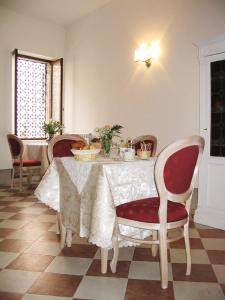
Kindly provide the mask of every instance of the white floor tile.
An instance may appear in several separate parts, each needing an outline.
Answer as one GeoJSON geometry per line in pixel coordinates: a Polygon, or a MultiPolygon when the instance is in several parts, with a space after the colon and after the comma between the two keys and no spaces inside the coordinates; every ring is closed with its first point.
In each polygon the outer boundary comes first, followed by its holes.
{"type": "Polygon", "coordinates": [[[219,284],[215,283],[204,283],[175,281],[176,282],[173,282],[174,289],[175,299],[180,300],[224,300],[225,298],[221,288],[220,288],[219,284]]]}
{"type": "Polygon", "coordinates": [[[50,255],[54,256],[58,255],[61,251],[60,245],[58,242],[46,241],[38,241],[34,243],[33,243],[31,247],[27,248],[25,252],[28,253],[33,253],[37,254],[50,255]]]}
{"type": "Polygon", "coordinates": [[[43,214],[43,215],[38,216],[35,220],[35,221],[40,222],[47,222],[56,223],[56,215],[43,214]]]}
{"type": "Polygon", "coordinates": [[[75,298],[96,299],[94,300],[124,300],[124,298],[126,290],[127,283],[127,279],[120,278],[98,277],[87,276],[82,279],[82,280],[77,290],[74,295],[75,298]]]}
{"type": "Polygon", "coordinates": [[[0,268],[4,268],[19,255],[19,253],[5,252],[0,252],[0,268]]]}
{"type": "MultiPolygon", "coordinates": [[[[160,271],[160,266],[158,262],[154,262],[138,261],[132,261],[130,267],[129,272],[129,276],[127,276],[131,279],[136,279],[155,280],[161,280],[160,271]]],[[[172,270],[171,265],[172,264],[168,263],[169,275],[169,280],[172,280],[172,270]]]]}
{"type": "Polygon", "coordinates": [[[225,250],[225,239],[208,238],[202,238],[201,240],[205,249],[210,250],[225,250]]]}
{"type": "MultiPolygon", "coordinates": [[[[207,254],[205,250],[195,249],[191,249],[191,260],[193,264],[210,264],[210,262],[207,254]]],[[[186,263],[186,253],[184,249],[179,249],[171,248],[170,250],[171,262],[174,263],[186,263]]]]}
{"type": "Polygon", "coordinates": [[[224,284],[225,282],[225,265],[212,265],[214,271],[216,276],[219,283],[224,284]]]}
{"type": "Polygon", "coordinates": [[[51,263],[44,272],[58,273],[62,274],[79,275],[85,275],[88,269],[92,262],[92,259],[84,258],[73,257],[57,256],[51,263]]]}
{"type": "Polygon", "coordinates": [[[26,208],[25,208],[20,211],[21,213],[36,214],[41,214],[47,210],[49,208],[45,207],[47,208],[32,207],[28,207],[26,208]]]}
{"type": "Polygon", "coordinates": [[[25,208],[30,206],[34,204],[31,202],[27,202],[23,201],[21,202],[16,202],[9,205],[9,206],[14,207],[24,207],[25,208]]]}
{"type": "Polygon", "coordinates": [[[0,272],[0,289],[1,291],[10,292],[25,293],[31,286],[41,273],[39,272],[34,272],[22,271],[5,269],[0,272]]]}

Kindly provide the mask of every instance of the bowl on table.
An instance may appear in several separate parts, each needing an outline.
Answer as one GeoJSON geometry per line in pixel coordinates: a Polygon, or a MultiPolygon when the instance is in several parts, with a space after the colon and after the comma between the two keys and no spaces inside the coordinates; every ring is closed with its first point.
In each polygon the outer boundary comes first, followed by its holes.
{"type": "Polygon", "coordinates": [[[73,152],[74,157],[76,160],[85,161],[91,161],[96,159],[97,155],[100,151],[100,149],[93,149],[83,150],[71,149],[72,154],[73,152]]]}

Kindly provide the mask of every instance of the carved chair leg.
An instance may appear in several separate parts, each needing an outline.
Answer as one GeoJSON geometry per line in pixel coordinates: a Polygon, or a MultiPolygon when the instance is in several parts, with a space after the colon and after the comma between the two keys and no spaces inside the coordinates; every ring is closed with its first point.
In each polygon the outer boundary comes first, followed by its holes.
{"type": "Polygon", "coordinates": [[[60,214],[61,213],[57,212],[56,217],[56,234],[60,234],[61,230],[61,223],[60,214]]]}
{"type": "Polygon", "coordinates": [[[71,229],[67,229],[66,232],[66,243],[67,247],[71,247],[72,243],[72,230],[71,229]]]}
{"type": "Polygon", "coordinates": [[[118,235],[116,234],[113,238],[112,242],[113,244],[113,257],[111,263],[110,261],[110,265],[112,273],[115,273],[116,272],[117,264],[119,253],[119,246],[118,235]]]}
{"type": "Polygon", "coordinates": [[[104,274],[107,272],[107,268],[108,256],[108,249],[106,248],[101,248],[101,273],[104,274]]]}
{"type": "Polygon", "coordinates": [[[168,267],[167,248],[167,230],[160,230],[159,233],[159,239],[160,245],[159,243],[160,257],[160,261],[161,279],[161,285],[163,289],[166,289],[168,286],[168,267]]]}
{"type": "MultiPolygon", "coordinates": [[[[156,244],[152,244],[152,255],[154,258],[157,254],[158,249],[158,245],[156,244]]],[[[157,230],[153,230],[152,233],[152,237],[153,241],[156,241],[158,238],[158,232],[157,230]]]]}
{"type": "Polygon", "coordinates": [[[61,230],[60,241],[60,245],[61,249],[65,247],[66,237],[66,229],[64,225],[62,223],[61,225],[61,230]]]}
{"type": "Polygon", "coordinates": [[[187,222],[184,226],[184,233],[185,247],[187,262],[186,275],[190,275],[191,273],[191,258],[190,249],[189,232],[189,225],[187,222]]]}
{"type": "Polygon", "coordinates": [[[23,170],[21,166],[19,169],[19,189],[20,193],[22,190],[23,176],[23,170]]]}
{"type": "Polygon", "coordinates": [[[32,181],[32,174],[30,170],[29,173],[27,177],[27,182],[29,186],[31,185],[32,181]]]}
{"type": "Polygon", "coordinates": [[[11,171],[11,189],[13,189],[14,183],[14,181],[15,171],[14,166],[11,171]]]}

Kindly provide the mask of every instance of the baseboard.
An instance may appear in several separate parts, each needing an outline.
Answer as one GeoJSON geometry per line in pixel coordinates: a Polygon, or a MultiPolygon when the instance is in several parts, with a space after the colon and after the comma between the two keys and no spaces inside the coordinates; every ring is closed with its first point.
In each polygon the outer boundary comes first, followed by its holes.
{"type": "Polygon", "coordinates": [[[210,209],[207,210],[207,209],[199,207],[196,211],[194,217],[194,222],[204,225],[205,225],[220,229],[225,230],[225,212],[218,211],[210,209]]]}

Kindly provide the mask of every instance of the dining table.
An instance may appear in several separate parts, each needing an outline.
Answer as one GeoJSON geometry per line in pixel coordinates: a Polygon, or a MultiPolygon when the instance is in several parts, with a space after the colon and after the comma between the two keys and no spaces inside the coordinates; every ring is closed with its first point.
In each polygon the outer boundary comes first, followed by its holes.
{"type": "MultiPolygon", "coordinates": [[[[75,160],[74,157],[68,157],[54,158],[34,193],[38,199],[53,209],[60,213],[61,222],[68,232],[72,232],[77,234],[81,237],[86,237],[90,243],[94,244],[101,248],[102,268],[102,273],[105,273],[107,268],[107,259],[108,249],[112,249],[112,242],[116,216],[116,206],[134,200],[157,196],[157,191],[154,179],[154,166],[156,158],[150,158],[145,160],[137,159],[127,161],[121,160],[115,160],[108,157],[99,156],[96,160],[90,161],[83,161],[75,160]]],[[[128,234],[137,239],[142,239],[151,235],[151,231],[147,230],[142,230],[122,225],[120,228],[121,234],[128,234]]],[[[121,247],[134,245],[130,242],[124,241],[119,243],[121,247]]],[[[67,242],[67,246],[71,246],[71,239],[67,242]]]]}

